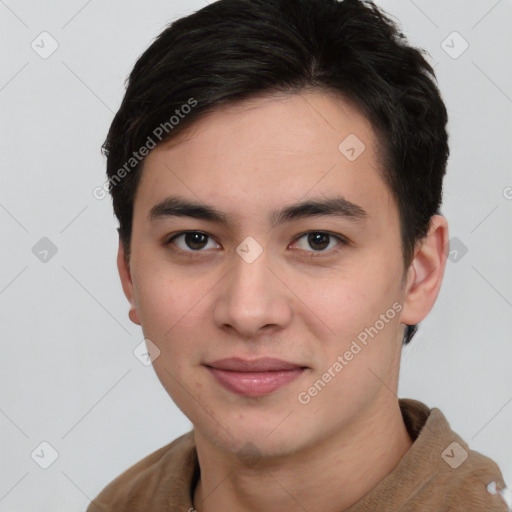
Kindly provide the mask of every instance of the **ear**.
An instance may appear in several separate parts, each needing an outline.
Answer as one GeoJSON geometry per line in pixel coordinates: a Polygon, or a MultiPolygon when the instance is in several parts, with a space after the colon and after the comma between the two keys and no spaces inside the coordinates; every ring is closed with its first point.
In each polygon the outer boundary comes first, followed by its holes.
{"type": "Polygon", "coordinates": [[[448,254],[448,225],[446,219],[441,215],[434,215],[431,219],[429,231],[425,238],[419,241],[414,258],[408,270],[403,308],[400,319],[401,323],[412,325],[418,324],[426,317],[434,305],[441,286],[448,254]]]}
{"type": "Polygon", "coordinates": [[[130,304],[129,317],[132,322],[136,324],[141,325],[139,316],[134,297],[134,293],[133,286],[129,264],[126,262],[123,244],[121,238],[119,238],[119,245],[117,257],[117,265],[124,293],[130,304]]]}

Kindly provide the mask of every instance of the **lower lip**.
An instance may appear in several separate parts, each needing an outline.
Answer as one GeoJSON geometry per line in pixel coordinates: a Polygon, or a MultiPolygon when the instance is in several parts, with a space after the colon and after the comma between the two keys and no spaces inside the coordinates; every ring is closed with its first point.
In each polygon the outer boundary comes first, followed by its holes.
{"type": "Polygon", "coordinates": [[[278,389],[299,377],[305,369],[301,368],[290,370],[259,372],[239,372],[223,370],[211,367],[207,367],[219,383],[229,390],[238,394],[250,397],[256,397],[268,394],[278,389]]]}

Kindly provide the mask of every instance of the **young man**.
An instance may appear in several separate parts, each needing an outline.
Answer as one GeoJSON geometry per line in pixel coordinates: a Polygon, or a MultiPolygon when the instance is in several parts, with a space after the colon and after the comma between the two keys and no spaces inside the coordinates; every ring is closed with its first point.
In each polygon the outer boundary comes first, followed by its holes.
{"type": "Polygon", "coordinates": [[[135,64],[122,105],[113,122],[105,145],[110,189],[120,224],[118,266],[132,321],[141,325],[157,376],[174,401],[195,426],[193,430],[140,461],[107,486],[91,504],[88,511],[342,511],[507,511],[502,473],[492,460],[474,451],[451,429],[440,410],[396,396],[402,343],[408,343],[436,301],[445,269],[448,225],[439,211],[447,156],[447,115],[431,68],[419,51],[408,46],[395,25],[373,4],[352,0],[220,0],[168,27],[135,64]]]}

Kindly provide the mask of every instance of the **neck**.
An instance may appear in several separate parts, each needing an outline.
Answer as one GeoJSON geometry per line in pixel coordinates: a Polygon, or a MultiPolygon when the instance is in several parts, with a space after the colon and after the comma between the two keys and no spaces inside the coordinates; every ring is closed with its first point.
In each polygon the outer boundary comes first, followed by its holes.
{"type": "Polygon", "coordinates": [[[413,443],[406,430],[397,399],[384,406],[364,412],[355,422],[307,450],[297,451],[279,461],[266,461],[264,456],[254,467],[244,466],[237,458],[222,451],[195,430],[196,447],[201,470],[201,474],[194,493],[194,505],[196,512],[217,512],[221,510],[252,512],[276,512],[284,510],[288,512],[302,512],[306,510],[321,510],[325,512],[342,512],[357,502],[393,470],[413,443]]]}

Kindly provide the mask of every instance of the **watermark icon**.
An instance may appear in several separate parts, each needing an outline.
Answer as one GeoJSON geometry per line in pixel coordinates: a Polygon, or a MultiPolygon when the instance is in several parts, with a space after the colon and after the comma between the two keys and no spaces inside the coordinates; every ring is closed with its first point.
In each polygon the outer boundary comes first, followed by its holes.
{"type": "Polygon", "coordinates": [[[468,253],[468,248],[460,239],[456,237],[452,237],[449,241],[446,248],[448,253],[447,254],[448,259],[453,263],[457,263],[468,253]]]}
{"type": "Polygon", "coordinates": [[[242,447],[237,453],[237,456],[245,466],[252,467],[256,465],[259,461],[261,459],[262,455],[260,451],[254,444],[250,442],[246,442],[242,447]]]}
{"type": "Polygon", "coordinates": [[[457,31],[452,31],[441,43],[441,48],[453,59],[457,59],[466,51],[469,46],[469,44],[465,38],[457,31]]]}
{"type": "Polygon", "coordinates": [[[31,43],[31,47],[41,58],[46,60],[58,49],[59,45],[57,41],[51,34],[46,31],[42,31],[31,43]]]}
{"type": "Polygon", "coordinates": [[[146,338],[140,343],[137,346],[133,351],[134,356],[145,366],[150,366],[160,355],[161,351],[151,340],[146,338]]]}
{"type": "Polygon", "coordinates": [[[249,264],[253,262],[262,254],[263,250],[262,246],[256,241],[253,237],[249,236],[242,241],[237,247],[236,250],[237,254],[249,264]]]}
{"type": "Polygon", "coordinates": [[[468,457],[468,453],[458,442],[453,442],[442,452],[441,456],[448,465],[454,469],[458,468],[468,457]]]}
{"type": "Polygon", "coordinates": [[[364,143],[354,134],[350,134],[339,144],[338,149],[349,161],[353,162],[365,151],[366,147],[364,143]]]}
{"type": "Polygon", "coordinates": [[[31,454],[31,458],[43,469],[47,469],[58,459],[59,455],[57,451],[49,442],[43,441],[33,450],[31,454]]]}
{"type": "Polygon", "coordinates": [[[133,152],[131,157],[125,162],[123,166],[118,169],[102,186],[96,186],[92,192],[94,199],[101,200],[105,198],[110,188],[114,187],[134,169],[149,153],[160,142],[179,124],[181,120],[185,118],[198,103],[194,98],[189,98],[189,100],[178,109],[175,110],[175,114],[170,117],[169,120],[162,123],[153,130],[151,135],[147,137],[146,141],[138,150],[133,152]]]}
{"type": "Polygon", "coordinates": [[[512,200],[512,186],[508,186],[504,188],[503,192],[503,196],[508,200],[512,200]]]}
{"type": "Polygon", "coordinates": [[[32,248],[32,252],[42,263],[46,263],[50,261],[57,252],[58,250],[57,246],[47,237],[42,237],[32,248]]]}
{"type": "Polygon", "coordinates": [[[300,404],[306,405],[326,387],[328,383],[342,371],[354,358],[358,354],[368,345],[369,337],[372,339],[403,309],[402,304],[395,302],[384,314],[380,314],[379,319],[371,326],[366,328],[358,334],[357,339],[353,340],[348,350],[345,351],[343,355],[338,355],[336,360],[322,375],[314,384],[305,391],[301,391],[297,397],[300,404]]]}

